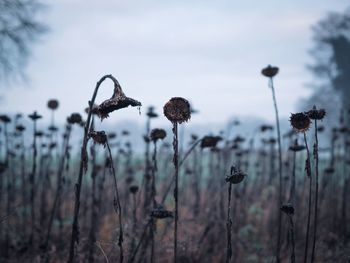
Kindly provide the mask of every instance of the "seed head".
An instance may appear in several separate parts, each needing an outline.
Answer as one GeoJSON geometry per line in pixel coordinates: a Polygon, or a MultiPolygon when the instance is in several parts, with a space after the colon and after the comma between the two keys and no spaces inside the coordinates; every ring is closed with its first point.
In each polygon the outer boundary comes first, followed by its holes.
{"type": "Polygon", "coordinates": [[[288,215],[293,215],[294,213],[294,208],[292,204],[290,203],[285,203],[287,204],[283,204],[280,209],[280,210],[288,215]]]}
{"type": "Polygon", "coordinates": [[[16,126],[16,130],[19,132],[23,132],[25,129],[26,128],[22,125],[20,124],[16,126]]]}
{"type": "Polygon", "coordinates": [[[96,144],[100,144],[104,146],[106,146],[107,142],[107,136],[105,132],[103,131],[91,131],[89,134],[89,138],[92,138],[93,140],[96,144]]]}
{"type": "Polygon", "coordinates": [[[80,114],[78,113],[73,113],[67,118],[67,122],[70,124],[80,124],[82,122],[82,118],[80,114]]]}
{"type": "Polygon", "coordinates": [[[150,216],[151,214],[151,217],[158,219],[171,218],[175,217],[173,216],[173,212],[169,211],[165,209],[161,206],[158,206],[158,207],[152,210],[150,216]]]}
{"type": "Polygon", "coordinates": [[[303,145],[299,145],[297,139],[296,139],[294,143],[294,145],[290,146],[289,149],[290,150],[294,152],[298,152],[303,150],[307,148],[303,145]]]}
{"type": "Polygon", "coordinates": [[[180,123],[187,122],[191,117],[191,111],[189,102],[185,99],[180,97],[175,97],[173,98],[172,98],[165,104],[163,108],[164,114],[168,120],[172,122],[173,123],[177,123],[182,124],[180,123]]]}
{"type": "Polygon", "coordinates": [[[38,137],[43,137],[44,135],[43,131],[36,131],[35,136],[38,137]]]}
{"type": "Polygon", "coordinates": [[[271,125],[261,125],[260,127],[260,131],[263,132],[270,130],[273,130],[273,126],[271,125]]]}
{"type": "Polygon", "coordinates": [[[238,184],[243,181],[243,180],[247,175],[238,169],[234,166],[231,166],[231,168],[230,175],[227,175],[225,181],[234,184],[238,184]]]}
{"type": "Polygon", "coordinates": [[[222,137],[218,136],[204,136],[202,139],[201,143],[201,147],[202,149],[205,148],[211,148],[216,147],[217,143],[222,140],[222,137]]]}
{"type": "Polygon", "coordinates": [[[53,125],[50,125],[48,128],[48,129],[50,132],[54,132],[58,131],[58,127],[53,125]]]}
{"type": "Polygon", "coordinates": [[[235,143],[241,143],[245,141],[245,138],[242,137],[238,135],[233,139],[234,144],[235,143]]]}
{"type": "Polygon", "coordinates": [[[42,118],[41,114],[40,116],[35,110],[34,113],[27,116],[34,121],[38,120],[38,119],[42,118]]]}
{"type": "Polygon", "coordinates": [[[313,109],[305,113],[309,116],[310,119],[315,120],[321,120],[325,117],[326,113],[327,112],[323,109],[316,109],[316,106],[313,106],[313,109]]]}
{"type": "Polygon", "coordinates": [[[117,136],[118,135],[114,132],[110,132],[109,134],[108,132],[108,139],[115,139],[117,136]]]}
{"type": "Polygon", "coordinates": [[[58,100],[54,99],[50,99],[47,104],[47,107],[52,110],[56,110],[58,108],[59,104],[58,100]]]}
{"type": "Polygon", "coordinates": [[[278,67],[274,67],[274,66],[269,65],[265,68],[263,68],[261,72],[264,76],[272,78],[273,77],[279,72],[279,68],[278,67]]]}
{"type": "Polygon", "coordinates": [[[159,115],[155,112],[154,111],[154,107],[152,106],[151,105],[148,109],[148,110],[146,114],[149,118],[157,118],[158,116],[159,115]]]}
{"type": "Polygon", "coordinates": [[[138,192],[139,188],[137,185],[133,185],[129,187],[129,191],[133,194],[136,194],[138,192]]]}
{"type": "Polygon", "coordinates": [[[2,121],[4,123],[10,123],[11,122],[11,118],[9,116],[5,115],[0,115],[0,121],[2,121]]]}
{"type": "Polygon", "coordinates": [[[306,132],[310,127],[311,121],[308,115],[304,113],[297,113],[295,114],[291,114],[290,121],[291,124],[294,129],[298,132],[306,132]]]}
{"type": "Polygon", "coordinates": [[[160,139],[163,140],[166,136],[166,131],[162,129],[161,129],[156,128],[152,130],[150,134],[150,137],[153,142],[155,142],[160,139]]]}
{"type": "Polygon", "coordinates": [[[141,103],[138,101],[134,99],[125,96],[120,85],[119,84],[115,82],[115,86],[113,95],[110,99],[106,100],[99,105],[96,110],[97,115],[101,118],[101,121],[106,118],[109,117],[109,113],[113,112],[113,111],[128,107],[129,106],[135,107],[136,106],[141,107],[141,103]]]}

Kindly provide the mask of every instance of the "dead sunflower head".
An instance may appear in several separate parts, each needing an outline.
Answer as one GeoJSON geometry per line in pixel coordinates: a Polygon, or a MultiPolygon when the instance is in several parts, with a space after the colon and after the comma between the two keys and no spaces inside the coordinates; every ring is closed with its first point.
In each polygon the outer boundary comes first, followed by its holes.
{"type": "Polygon", "coordinates": [[[294,114],[291,114],[290,121],[291,124],[294,129],[298,132],[305,132],[309,129],[311,122],[311,121],[308,115],[304,113],[298,113],[294,114]]]}
{"type": "Polygon", "coordinates": [[[177,123],[182,124],[180,123],[187,122],[191,117],[191,111],[189,102],[185,99],[180,97],[175,97],[173,98],[172,98],[165,104],[163,108],[164,114],[168,120],[172,122],[173,123],[177,123]]]}
{"type": "Polygon", "coordinates": [[[292,144],[289,148],[289,150],[293,151],[294,152],[298,152],[303,150],[307,148],[303,145],[299,145],[297,139],[296,139],[293,146],[292,144]]]}
{"type": "Polygon", "coordinates": [[[42,118],[41,114],[40,116],[35,110],[34,113],[27,116],[34,121],[38,120],[38,119],[42,118]]]}
{"type": "Polygon", "coordinates": [[[290,203],[285,203],[287,204],[283,204],[280,209],[280,210],[288,215],[290,215],[290,216],[294,214],[294,208],[292,204],[290,203]]]}
{"type": "Polygon", "coordinates": [[[166,137],[166,131],[162,129],[160,129],[156,128],[152,130],[150,134],[150,137],[153,142],[155,142],[160,139],[162,140],[163,139],[166,137]]]}
{"type": "Polygon", "coordinates": [[[173,218],[174,216],[173,217],[173,212],[169,211],[163,208],[165,207],[162,206],[158,206],[158,207],[152,210],[150,216],[151,214],[151,217],[158,219],[173,218]]]}
{"type": "Polygon", "coordinates": [[[139,188],[137,185],[133,185],[129,187],[129,191],[133,194],[136,194],[138,192],[139,188]]]}
{"type": "Polygon", "coordinates": [[[103,131],[91,131],[89,134],[89,138],[92,138],[95,143],[100,144],[104,146],[106,146],[107,142],[107,136],[105,132],[103,131]]]}
{"type": "Polygon", "coordinates": [[[227,175],[225,181],[234,184],[237,184],[243,181],[243,180],[247,175],[238,169],[234,166],[231,166],[231,168],[230,175],[227,175]]]}
{"type": "Polygon", "coordinates": [[[101,119],[102,120],[108,117],[109,117],[109,113],[113,112],[113,111],[128,107],[129,106],[135,107],[136,106],[141,107],[141,103],[138,101],[128,97],[126,97],[122,90],[121,86],[116,82],[114,84],[114,91],[113,95],[110,99],[106,100],[99,105],[93,112],[96,112],[97,114],[101,119]]]}
{"type": "Polygon", "coordinates": [[[326,113],[327,112],[323,109],[316,109],[316,106],[313,106],[313,109],[309,110],[311,111],[306,112],[306,113],[310,119],[315,120],[321,120],[325,117],[326,113]]]}
{"type": "Polygon", "coordinates": [[[25,127],[21,124],[20,124],[16,126],[16,131],[20,132],[20,133],[24,131],[25,129],[25,127]]]}
{"type": "Polygon", "coordinates": [[[58,100],[54,99],[50,99],[47,104],[47,107],[52,110],[56,110],[58,108],[59,104],[58,100]]]}
{"type": "Polygon", "coordinates": [[[80,114],[78,113],[73,113],[67,118],[67,122],[70,124],[80,124],[82,122],[82,118],[80,114]]]}
{"type": "Polygon", "coordinates": [[[146,114],[149,118],[157,118],[158,116],[159,115],[155,112],[154,111],[154,107],[152,106],[151,105],[148,109],[148,110],[146,114]]]}
{"type": "Polygon", "coordinates": [[[244,138],[239,135],[238,135],[233,139],[233,143],[237,144],[242,143],[245,141],[245,138],[244,138]]]}
{"type": "Polygon", "coordinates": [[[272,78],[273,77],[279,72],[279,68],[277,67],[273,67],[275,66],[268,65],[267,67],[263,68],[261,72],[264,76],[272,78]]]}
{"type": "Polygon", "coordinates": [[[217,143],[222,140],[222,137],[218,136],[204,136],[201,141],[201,145],[200,145],[202,149],[205,148],[211,148],[216,147],[217,143]]]}
{"type": "Polygon", "coordinates": [[[7,123],[11,122],[11,118],[9,116],[5,115],[0,115],[0,121],[5,122],[3,123],[7,123]]]}
{"type": "Polygon", "coordinates": [[[274,126],[265,124],[260,126],[260,131],[263,132],[270,130],[273,130],[273,127],[274,126]]]}

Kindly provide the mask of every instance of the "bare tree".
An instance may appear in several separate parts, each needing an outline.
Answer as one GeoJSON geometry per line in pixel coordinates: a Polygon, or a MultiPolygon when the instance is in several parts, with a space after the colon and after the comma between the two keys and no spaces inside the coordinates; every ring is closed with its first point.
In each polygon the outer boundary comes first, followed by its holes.
{"type": "Polygon", "coordinates": [[[43,6],[38,0],[0,0],[0,82],[8,81],[8,80],[24,76],[24,70],[28,60],[33,42],[43,33],[46,31],[46,27],[40,22],[37,16],[40,10],[42,10],[43,6]]]}
{"type": "Polygon", "coordinates": [[[313,27],[314,39],[314,46],[310,53],[314,59],[314,63],[308,67],[315,76],[314,82],[311,86],[315,91],[307,101],[302,103],[304,109],[306,103],[308,108],[311,108],[314,103],[327,109],[327,114],[334,116],[338,115],[341,109],[350,110],[350,8],[345,13],[331,13],[326,17],[320,21],[313,27]]]}

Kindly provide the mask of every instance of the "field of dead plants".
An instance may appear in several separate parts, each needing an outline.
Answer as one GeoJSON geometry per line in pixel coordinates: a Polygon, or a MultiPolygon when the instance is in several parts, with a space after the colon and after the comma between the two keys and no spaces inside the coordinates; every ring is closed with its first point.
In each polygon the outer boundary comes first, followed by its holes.
{"type": "Polygon", "coordinates": [[[65,126],[57,126],[54,116],[60,109],[60,101],[48,98],[47,109],[52,115],[51,120],[44,120],[39,112],[20,113],[16,115],[1,114],[0,213],[0,262],[221,262],[241,263],[246,262],[350,262],[349,194],[350,148],[349,109],[344,109],[335,127],[324,126],[323,121],[328,117],[326,111],[317,105],[302,112],[291,113],[289,131],[280,131],[278,111],[278,87],[274,87],[274,79],[278,77],[278,67],[268,66],[262,70],[261,92],[269,92],[272,96],[271,105],[265,105],[276,110],[276,123],[257,126],[253,137],[236,133],[237,122],[232,124],[230,130],[204,136],[189,134],[185,146],[180,148],[179,129],[191,125],[191,114],[195,113],[187,99],[178,94],[164,103],[164,108],[157,110],[133,98],[127,97],[119,83],[112,75],[103,76],[91,90],[92,98],[80,107],[86,107],[84,116],[74,112],[68,117],[65,126]],[[130,135],[134,131],[125,129],[120,133],[99,129],[100,123],[111,121],[113,115],[123,114],[127,107],[138,107],[145,122],[144,149],[140,154],[134,150],[130,135]],[[112,97],[98,105],[94,102],[100,88],[111,90],[112,97]],[[154,118],[167,118],[169,126],[165,129],[153,125],[154,118]],[[80,135],[78,141],[71,141],[72,132],[80,135]],[[40,122],[50,123],[49,127],[43,127],[40,122]]]}

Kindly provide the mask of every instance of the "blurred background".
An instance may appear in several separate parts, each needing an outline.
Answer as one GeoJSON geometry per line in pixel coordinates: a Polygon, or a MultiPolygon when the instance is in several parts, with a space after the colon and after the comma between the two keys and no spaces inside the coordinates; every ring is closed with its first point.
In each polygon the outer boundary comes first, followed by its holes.
{"type": "MultiPolygon", "coordinates": [[[[293,1],[201,1],[109,1],[65,0],[53,1],[1,0],[1,76],[0,81],[1,111],[14,113],[21,112],[29,113],[35,109],[45,117],[50,116],[45,104],[49,98],[56,98],[61,102],[56,117],[58,122],[63,123],[71,112],[83,112],[92,94],[96,82],[103,74],[113,74],[120,82],[126,95],[142,101],[143,107],[141,117],[134,108],[113,115],[107,122],[111,124],[119,122],[135,125],[143,125],[146,107],[153,105],[160,114],[163,104],[172,96],[181,96],[190,100],[194,108],[200,113],[193,116],[190,125],[208,131],[208,124],[217,131],[232,119],[243,119],[250,122],[275,120],[267,81],[260,73],[261,69],[269,64],[280,67],[280,73],[275,79],[277,97],[281,121],[287,123],[290,113],[300,109],[305,110],[309,97],[313,96],[322,101],[319,94],[327,94],[325,102],[331,102],[333,112],[339,112],[338,99],[334,91],[334,80],[340,73],[349,68],[349,42],[345,39],[344,44],[330,41],[328,37],[350,36],[348,0],[293,1]],[[344,61],[335,61],[338,49],[344,61]]],[[[112,85],[105,83],[99,91],[98,103],[111,96],[112,85]]],[[[166,125],[165,117],[155,120],[155,125],[166,125]]],[[[337,85],[342,87],[342,82],[350,82],[341,79],[337,85]]]]}

